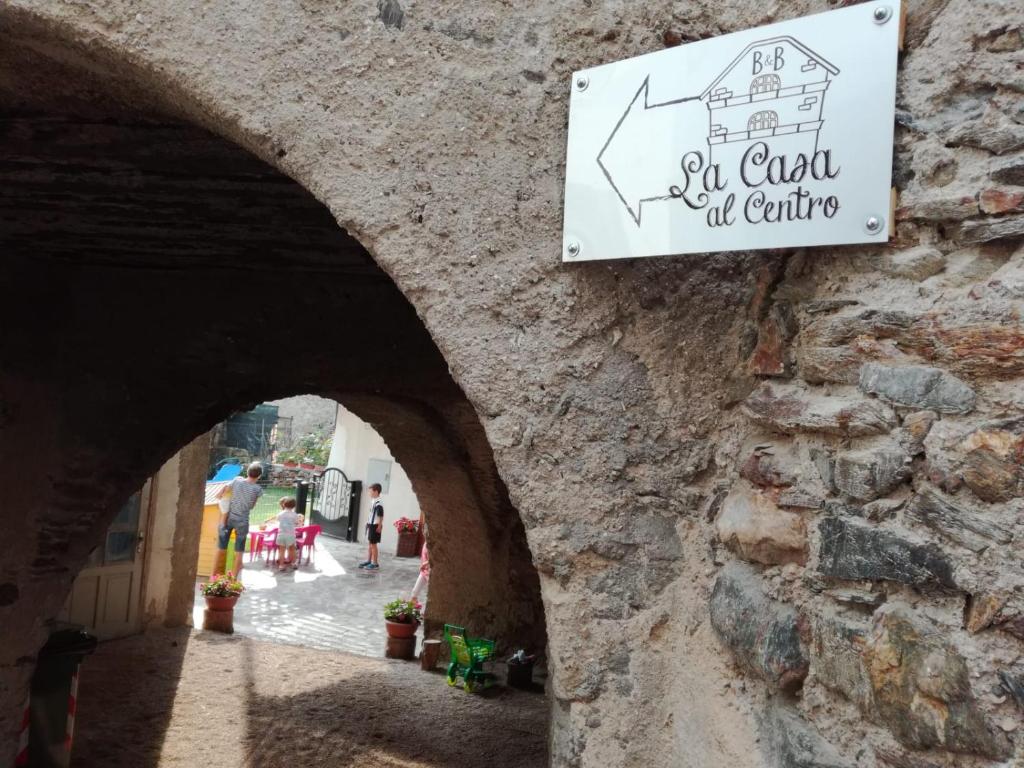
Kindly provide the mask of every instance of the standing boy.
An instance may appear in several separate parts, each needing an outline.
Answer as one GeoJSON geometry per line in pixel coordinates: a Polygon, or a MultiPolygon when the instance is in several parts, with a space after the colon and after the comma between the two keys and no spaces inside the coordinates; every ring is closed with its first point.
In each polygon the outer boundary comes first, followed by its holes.
{"type": "Polygon", "coordinates": [[[227,550],[232,530],[235,532],[234,576],[238,577],[242,569],[244,553],[249,530],[249,516],[258,499],[263,494],[263,489],[258,483],[262,473],[262,467],[257,461],[249,465],[246,478],[237,477],[217,492],[218,500],[230,490],[231,496],[227,514],[222,520],[218,530],[218,550],[213,570],[215,575],[224,573],[226,564],[227,550]]]}
{"type": "Polygon", "coordinates": [[[371,502],[371,507],[366,527],[366,533],[369,544],[368,549],[368,560],[359,564],[359,568],[370,570],[379,569],[378,546],[381,539],[384,509],[379,497],[383,488],[379,483],[370,484],[369,491],[371,502]]]}

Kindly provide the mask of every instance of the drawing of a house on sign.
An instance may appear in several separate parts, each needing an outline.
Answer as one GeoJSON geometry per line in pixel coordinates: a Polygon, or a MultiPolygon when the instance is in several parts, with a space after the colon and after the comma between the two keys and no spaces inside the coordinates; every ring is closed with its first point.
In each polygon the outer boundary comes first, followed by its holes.
{"type": "Polygon", "coordinates": [[[819,130],[822,124],[825,94],[832,77],[840,73],[836,67],[792,37],[782,36],[750,44],[701,95],[709,111],[708,145],[714,162],[727,163],[737,149],[740,155],[755,141],[767,141],[773,154],[803,153],[809,156],[816,150],[819,130]]]}

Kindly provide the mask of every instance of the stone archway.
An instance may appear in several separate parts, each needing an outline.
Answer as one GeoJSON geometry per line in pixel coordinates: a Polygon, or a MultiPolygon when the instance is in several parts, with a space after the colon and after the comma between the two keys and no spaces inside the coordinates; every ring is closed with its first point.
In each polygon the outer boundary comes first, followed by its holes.
{"type": "Polygon", "coordinates": [[[123,499],[174,452],[233,411],[276,396],[313,392],[337,399],[375,426],[406,469],[433,529],[435,572],[431,595],[431,614],[515,644],[544,647],[544,613],[522,521],[510,500],[479,419],[414,309],[366,250],[303,188],[240,148],[146,101],[129,105],[86,71],[24,46],[6,44],[0,122],[5,139],[0,156],[3,270],[4,327],[23,326],[26,332],[2,341],[3,372],[4,456],[11,486],[9,531],[26,545],[3,563],[2,607],[12,642],[5,641],[0,676],[4,753],[15,743],[13,730],[46,620],[56,614],[79,567],[123,499]],[[67,84],[77,78],[91,98],[65,102],[41,83],[67,84]],[[32,72],[22,81],[11,72],[32,72]]]}
{"type": "MultiPolygon", "coordinates": [[[[333,3],[170,4],[154,0],[53,3],[48,0],[0,0],[0,20],[16,44],[0,46],[0,91],[10,93],[14,58],[40,54],[91,74],[77,79],[34,66],[22,68],[18,87],[82,105],[111,92],[211,128],[299,180],[366,246],[411,304],[474,409],[526,531],[541,581],[550,638],[553,765],[758,767],[811,760],[824,765],[950,764],[1006,754],[1006,737],[986,735],[998,720],[1020,749],[1021,663],[992,664],[1019,656],[1021,574],[1003,525],[1018,528],[1021,495],[1018,440],[1023,366],[1019,73],[1020,29],[1002,3],[910,2],[900,65],[893,182],[899,193],[896,236],[886,248],[850,247],[577,264],[561,264],[561,197],[568,88],[574,70],[825,9],[821,2],[784,3],[769,12],[755,0],[685,4],[412,2],[333,3]],[[839,457],[847,480],[895,465],[870,445],[903,439],[913,454],[910,477],[870,512],[835,485],[839,457]],[[913,648],[897,702],[874,708],[862,664],[866,637],[877,659],[894,657],[889,639],[912,631],[932,638],[913,648]],[[926,673],[934,657],[955,674],[942,702],[979,725],[971,744],[922,720],[915,684],[937,693],[926,673]],[[971,413],[928,416],[928,399],[879,410],[875,395],[907,397],[911,377],[927,391],[956,391],[948,373],[977,391],[971,413]],[[781,681],[752,638],[742,610],[761,615],[755,636],[784,634],[806,653],[781,681]],[[791,562],[800,545],[763,556],[758,519],[775,532],[780,517],[807,539],[806,564],[791,562]],[[866,550],[940,566],[905,569],[858,556],[866,550]],[[878,435],[849,434],[849,418],[873,414],[878,435]],[[807,671],[800,698],[772,694],[807,671]],[[963,519],[998,538],[987,545],[959,527],[963,519]],[[971,578],[950,588],[947,564],[971,578]],[[936,494],[915,492],[939,480],[936,494]],[[797,512],[779,516],[775,501],[797,512]]],[[[60,334],[36,322],[29,335],[3,337],[0,466],[19,466],[18,485],[4,490],[7,509],[30,509],[37,488],[58,505],[92,482],[92,453],[68,467],[24,460],[24,453],[53,456],[66,429],[57,409],[62,375],[60,334]]],[[[36,558],[33,529],[19,517],[6,533],[30,544],[0,565],[0,619],[17,636],[26,619],[14,612],[26,573],[49,579],[60,552],[36,558]]],[[[48,294],[13,260],[3,278],[35,319],[48,294]]],[[[189,383],[214,421],[223,390],[189,383]]],[[[3,686],[31,659],[3,657],[3,686]]],[[[397,375],[414,375],[415,363],[392,357],[397,375]]],[[[206,354],[223,353],[223,339],[203,337],[206,354]]],[[[240,400],[273,394],[252,388],[240,400]]],[[[383,371],[363,357],[360,371],[383,371]]],[[[309,390],[301,380],[280,393],[309,390]]]]}

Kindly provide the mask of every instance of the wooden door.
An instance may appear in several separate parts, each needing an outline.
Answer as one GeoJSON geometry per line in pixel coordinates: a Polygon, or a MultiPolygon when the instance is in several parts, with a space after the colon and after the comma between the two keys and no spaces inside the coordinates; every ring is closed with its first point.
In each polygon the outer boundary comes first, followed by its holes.
{"type": "Polygon", "coordinates": [[[145,486],[125,503],[108,529],[103,543],[93,551],[86,566],[75,580],[63,618],[68,621],[85,626],[88,631],[103,640],[126,636],[141,631],[141,607],[145,548],[144,533],[147,529],[151,483],[147,482],[145,486]]]}

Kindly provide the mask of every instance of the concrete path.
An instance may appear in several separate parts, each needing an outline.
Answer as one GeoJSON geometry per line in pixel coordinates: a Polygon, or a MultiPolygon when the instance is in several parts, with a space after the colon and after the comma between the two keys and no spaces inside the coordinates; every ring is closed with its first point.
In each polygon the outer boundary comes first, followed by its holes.
{"type": "MultiPolygon", "coordinates": [[[[268,567],[264,561],[245,562],[241,578],[247,589],[235,607],[234,625],[236,634],[324,650],[338,650],[366,656],[383,657],[386,640],[382,606],[390,600],[408,595],[415,583],[420,563],[419,558],[398,558],[382,552],[380,571],[359,570],[357,565],[365,559],[367,545],[350,543],[320,536],[317,541],[312,563],[302,565],[299,570],[282,573],[268,567]]],[[[197,589],[193,620],[197,628],[202,626],[205,603],[197,589]]],[[[419,599],[425,603],[425,589],[419,599]]]]}

